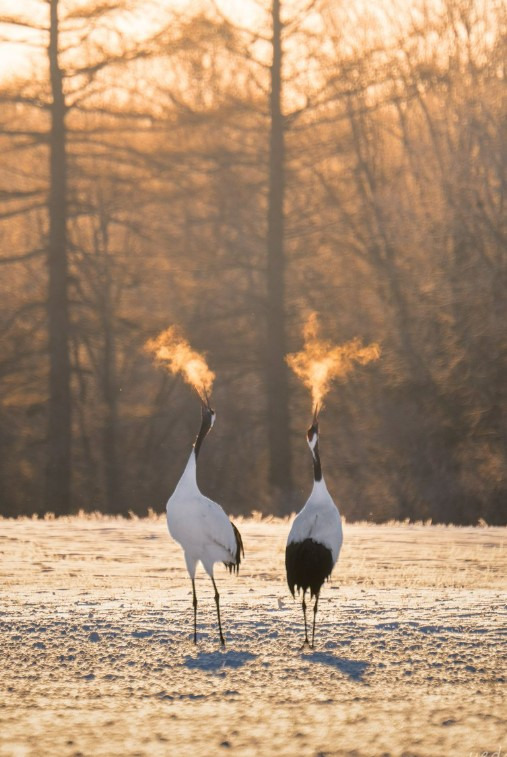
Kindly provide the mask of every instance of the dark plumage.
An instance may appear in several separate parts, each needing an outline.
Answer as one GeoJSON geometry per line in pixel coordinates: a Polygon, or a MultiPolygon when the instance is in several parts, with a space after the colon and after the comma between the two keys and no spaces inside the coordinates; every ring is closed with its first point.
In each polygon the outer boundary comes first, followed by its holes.
{"type": "Polygon", "coordinates": [[[331,551],[322,544],[308,538],[301,542],[292,542],[287,545],[285,559],[288,586],[293,596],[295,596],[295,590],[306,592],[309,588],[312,598],[318,595],[322,585],[329,577],[333,568],[333,559],[331,551]]]}
{"type": "Polygon", "coordinates": [[[230,573],[235,572],[236,574],[239,573],[239,568],[241,561],[241,556],[245,557],[244,556],[244,549],[241,535],[235,524],[231,522],[232,527],[235,535],[236,543],[237,548],[234,562],[224,562],[225,567],[229,570],[230,573]]]}

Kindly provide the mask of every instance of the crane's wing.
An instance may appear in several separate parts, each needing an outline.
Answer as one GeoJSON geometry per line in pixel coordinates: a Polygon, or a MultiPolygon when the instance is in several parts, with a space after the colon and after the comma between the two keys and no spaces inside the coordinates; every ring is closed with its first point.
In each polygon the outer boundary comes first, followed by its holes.
{"type": "Polygon", "coordinates": [[[241,556],[244,556],[244,548],[242,538],[240,533],[235,524],[231,522],[235,537],[236,541],[236,553],[234,562],[225,562],[224,564],[229,571],[239,573],[239,566],[241,562],[241,556]]]}
{"type": "Polygon", "coordinates": [[[288,536],[287,545],[302,542],[306,539],[312,539],[317,542],[322,544],[331,550],[334,565],[338,557],[342,542],[342,529],[340,516],[338,510],[333,506],[325,509],[324,511],[312,508],[308,509],[304,508],[296,517],[288,536]]]}
{"type": "Polygon", "coordinates": [[[225,550],[225,554],[220,558],[230,571],[238,571],[242,553],[244,556],[244,549],[241,536],[236,526],[232,524],[225,512],[217,503],[203,496],[202,504],[200,509],[201,513],[203,531],[207,540],[213,544],[225,550]]]}
{"type": "Polygon", "coordinates": [[[317,524],[318,519],[318,515],[317,511],[303,508],[296,517],[293,523],[288,536],[287,543],[288,544],[295,542],[301,542],[308,538],[311,538],[317,524]]]}

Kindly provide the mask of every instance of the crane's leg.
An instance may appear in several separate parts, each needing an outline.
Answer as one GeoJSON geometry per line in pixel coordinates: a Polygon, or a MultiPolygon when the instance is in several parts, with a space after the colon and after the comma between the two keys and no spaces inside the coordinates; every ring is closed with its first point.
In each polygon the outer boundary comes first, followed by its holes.
{"type": "Polygon", "coordinates": [[[315,604],[313,610],[313,621],[312,636],[312,640],[311,647],[313,650],[314,646],[315,627],[316,621],[317,609],[318,605],[319,593],[316,594],[315,604]]]}
{"type": "Polygon", "coordinates": [[[304,644],[309,644],[307,630],[306,608],[305,596],[306,590],[304,590],[303,593],[302,606],[304,618],[305,639],[304,644]]]}
{"type": "Polygon", "coordinates": [[[225,642],[222,631],[220,612],[219,595],[217,587],[213,576],[211,576],[212,583],[215,590],[215,599],[217,610],[218,621],[220,641],[223,647],[225,646],[225,642]]]}
{"type": "Polygon", "coordinates": [[[195,580],[192,578],[193,601],[194,615],[194,644],[197,644],[197,599],[195,585],[195,580]]]}

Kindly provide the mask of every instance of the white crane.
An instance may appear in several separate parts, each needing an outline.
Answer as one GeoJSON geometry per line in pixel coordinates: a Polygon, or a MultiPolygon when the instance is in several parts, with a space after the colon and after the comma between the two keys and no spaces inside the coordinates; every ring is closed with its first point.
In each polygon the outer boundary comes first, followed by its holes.
{"type": "Polygon", "coordinates": [[[307,440],[312,454],[314,471],[314,482],[312,491],[305,505],[295,519],[288,537],[286,551],[286,563],[287,579],[290,591],[295,597],[295,588],[303,591],[302,604],[304,617],[305,637],[304,645],[308,643],[305,594],[310,589],[310,596],[315,598],[311,649],[314,645],[315,625],[319,595],[324,581],[329,578],[338,558],[343,539],[340,514],[327,489],[322,473],[318,443],[319,438],[317,414],[316,408],[311,426],[307,432],[307,440]]]}
{"type": "Polygon", "coordinates": [[[241,536],[235,525],[231,523],[224,511],[218,504],[203,495],[198,488],[196,477],[196,463],[202,442],[213,425],[216,417],[208,402],[202,401],[202,417],[200,429],[184,471],[172,495],[167,503],[167,523],[170,534],[183,548],[187,569],[192,582],[194,617],[194,643],[197,643],[197,599],[195,585],[195,572],[199,560],[210,577],[214,587],[220,639],[221,644],[225,645],[221,624],[219,596],[213,574],[214,563],[223,562],[230,572],[238,572],[241,560],[241,556],[244,552],[241,536]]]}

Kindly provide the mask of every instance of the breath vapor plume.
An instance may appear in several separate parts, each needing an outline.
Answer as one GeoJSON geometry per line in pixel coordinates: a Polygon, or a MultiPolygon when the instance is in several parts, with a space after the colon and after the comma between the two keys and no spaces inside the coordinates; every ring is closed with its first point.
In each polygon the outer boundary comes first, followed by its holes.
{"type": "Polygon", "coordinates": [[[194,350],[183,336],[177,326],[172,326],[161,332],[157,337],[147,341],[145,347],[147,351],[154,355],[155,359],[173,374],[181,374],[184,380],[195,389],[202,400],[207,402],[212,390],[215,374],[209,368],[203,355],[194,350]]]}
{"type": "Polygon", "coordinates": [[[379,358],[381,353],[379,344],[375,343],[364,346],[360,340],[356,338],[341,345],[333,345],[330,341],[319,338],[319,326],[317,313],[313,312],[308,318],[303,330],[304,344],[303,349],[299,352],[287,355],[286,359],[289,366],[311,392],[314,413],[321,409],[325,397],[329,391],[331,383],[334,379],[344,377],[352,371],[355,363],[363,365],[379,358]]]}

